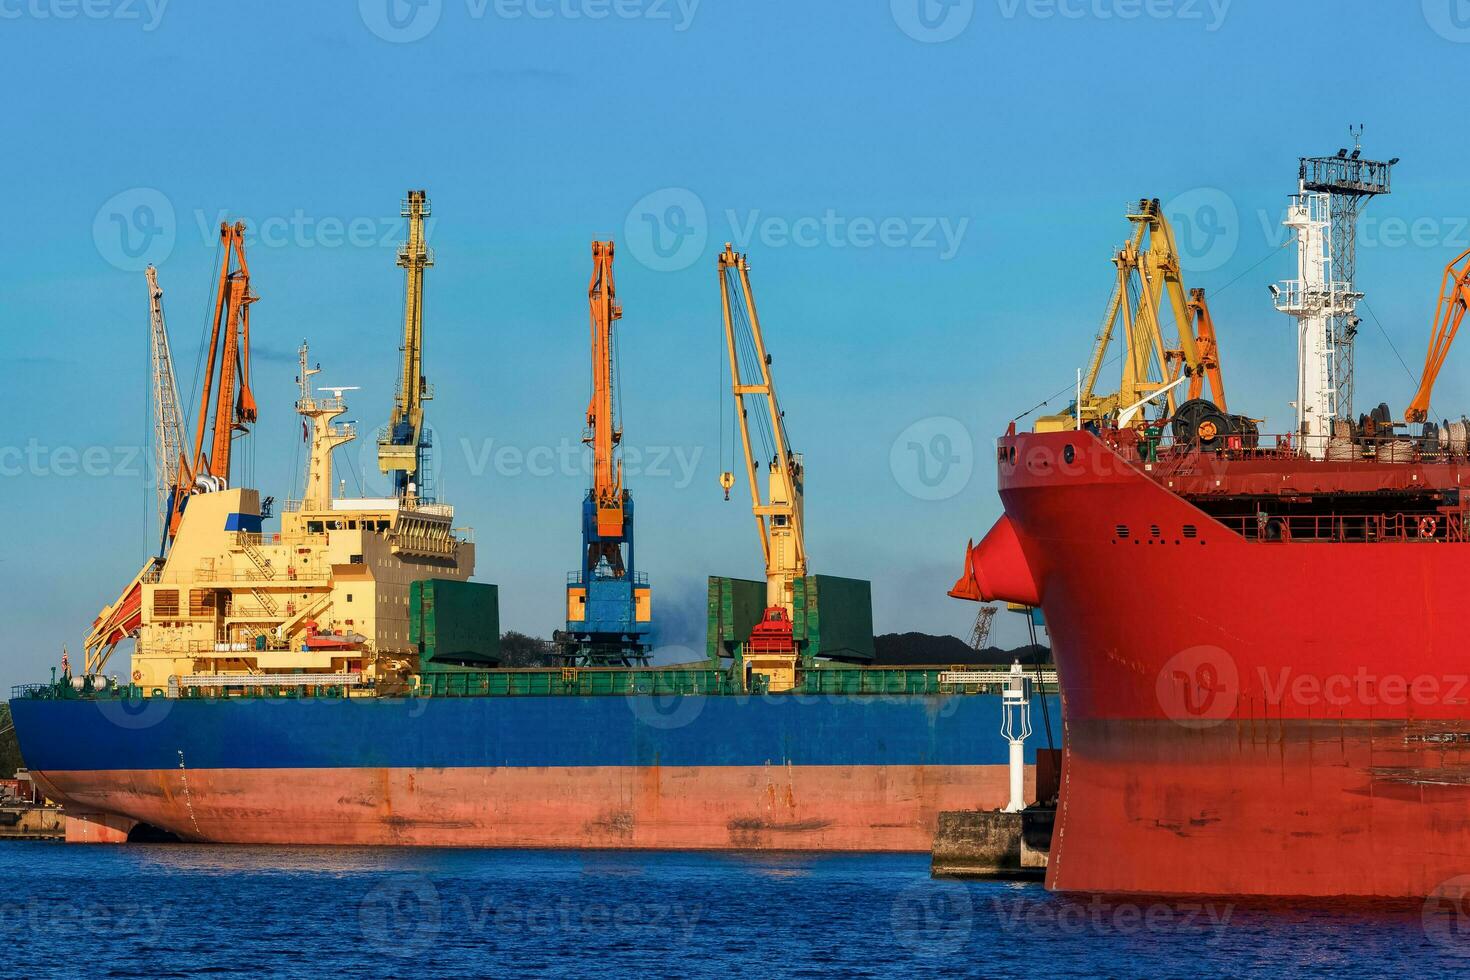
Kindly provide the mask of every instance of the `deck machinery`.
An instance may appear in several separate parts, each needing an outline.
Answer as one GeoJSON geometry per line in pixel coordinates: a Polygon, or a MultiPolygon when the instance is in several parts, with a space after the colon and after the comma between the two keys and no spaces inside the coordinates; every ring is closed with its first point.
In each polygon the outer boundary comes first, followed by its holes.
{"type": "Polygon", "coordinates": [[[651,647],[651,593],[646,574],[636,571],[633,498],[624,486],[621,455],[622,429],[617,415],[614,324],[623,314],[617,299],[613,274],[614,242],[592,242],[593,269],[589,286],[590,332],[593,388],[587,411],[583,442],[592,448],[592,485],[582,503],[582,558],[580,568],[569,575],[566,590],[567,615],[565,631],[558,631],[555,639],[561,656],[570,666],[623,666],[646,665],[651,647]]]}

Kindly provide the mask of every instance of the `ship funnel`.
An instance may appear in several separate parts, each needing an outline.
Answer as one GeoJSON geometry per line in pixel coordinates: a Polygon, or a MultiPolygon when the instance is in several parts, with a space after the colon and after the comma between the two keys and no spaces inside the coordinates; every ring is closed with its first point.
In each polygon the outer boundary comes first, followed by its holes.
{"type": "Polygon", "coordinates": [[[1008,516],[1002,516],[977,546],[971,543],[967,548],[963,574],[949,593],[951,597],[985,602],[1000,601],[1033,607],[1041,606],[1040,591],[1021,547],[1018,534],[1008,516]]]}

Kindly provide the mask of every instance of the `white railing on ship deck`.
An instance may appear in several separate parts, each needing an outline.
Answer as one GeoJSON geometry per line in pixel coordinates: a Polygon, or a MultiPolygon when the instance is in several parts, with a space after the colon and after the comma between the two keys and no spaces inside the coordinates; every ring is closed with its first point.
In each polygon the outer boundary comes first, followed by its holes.
{"type": "MultiPolygon", "coordinates": [[[[966,685],[1004,685],[1014,676],[1010,670],[949,670],[938,673],[939,684],[966,685]]],[[[1056,669],[1040,671],[1040,684],[1055,687],[1058,682],[1056,669]]],[[[1022,676],[1035,681],[1038,672],[1034,670],[1026,670],[1022,676]]]]}
{"type": "Polygon", "coordinates": [[[176,697],[182,689],[213,688],[290,687],[346,687],[359,686],[365,683],[362,673],[340,673],[326,674],[291,673],[287,674],[230,674],[180,675],[169,679],[169,697],[176,697]]]}

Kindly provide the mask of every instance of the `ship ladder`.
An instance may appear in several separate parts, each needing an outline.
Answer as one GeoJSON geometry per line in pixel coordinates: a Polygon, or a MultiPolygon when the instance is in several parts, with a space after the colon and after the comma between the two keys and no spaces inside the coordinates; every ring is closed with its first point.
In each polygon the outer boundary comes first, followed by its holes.
{"type": "Polygon", "coordinates": [[[269,580],[274,578],[275,572],[270,560],[262,553],[258,547],[248,540],[245,540],[242,545],[242,549],[259,571],[259,575],[265,579],[269,580]]]}

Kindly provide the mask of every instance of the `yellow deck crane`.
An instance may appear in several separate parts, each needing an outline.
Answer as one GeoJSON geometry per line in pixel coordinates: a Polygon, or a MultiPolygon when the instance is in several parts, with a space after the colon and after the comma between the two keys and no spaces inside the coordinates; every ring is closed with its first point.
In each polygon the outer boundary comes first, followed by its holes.
{"type": "Polygon", "coordinates": [[[1179,256],[1172,229],[1156,199],[1143,199],[1127,216],[1133,227],[1129,241],[1113,257],[1117,278],[1079,390],[1077,404],[1064,413],[1038,419],[1037,431],[1055,431],[1107,420],[1126,426],[1140,419],[1143,407],[1163,397],[1167,416],[1174,416],[1180,404],[1176,392],[1187,377],[1190,402],[1201,399],[1204,381],[1208,379],[1214,405],[1222,417],[1227,409],[1213,321],[1202,289],[1184,288],[1179,256]],[[1097,394],[1098,379],[1121,318],[1123,339],[1122,372],[1118,389],[1112,394],[1097,394]],[[1165,333],[1166,313],[1178,335],[1165,333]]]}
{"type": "Polygon", "coordinates": [[[423,374],[423,299],[425,270],[434,264],[433,252],[426,244],[424,222],[432,211],[425,190],[409,190],[401,208],[401,215],[408,219],[408,239],[398,250],[397,264],[405,270],[405,294],[403,324],[402,369],[390,423],[380,435],[378,453],[380,472],[392,475],[394,492],[400,498],[413,501],[427,497],[425,459],[431,446],[428,432],[425,428],[423,403],[433,398],[433,393],[423,374]]]}
{"type": "MultiPolygon", "coordinates": [[[[724,328],[734,401],[752,507],[765,564],[767,587],[765,616],[752,633],[747,648],[746,662],[753,670],[771,676],[771,691],[787,689],[793,684],[797,654],[792,625],[796,581],[806,575],[808,560],[804,538],[804,474],[802,456],[791,448],[771,373],[772,359],[767,351],[751,286],[747,257],[728,244],[718,260],[724,328]],[[768,454],[765,498],[762,499],[747,399],[756,400],[757,423],[768,454]]],[[[720,476],[727,498],[735,480],[734,473],[727,471],[720,476]]]]}

